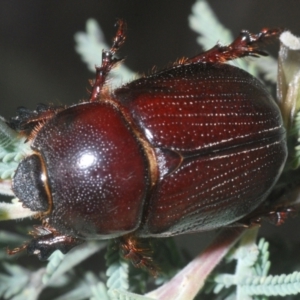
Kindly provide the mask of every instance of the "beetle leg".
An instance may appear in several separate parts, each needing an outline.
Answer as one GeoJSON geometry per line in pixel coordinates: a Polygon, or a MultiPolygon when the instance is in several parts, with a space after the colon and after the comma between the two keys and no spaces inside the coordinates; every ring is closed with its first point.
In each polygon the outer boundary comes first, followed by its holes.
{"type": "Polygon", "coordinates": [[[117,24],[118,28],[116,35],[113,41],[113,44],[110,50],[102,50],[102,62],[101,66],[95,66],[96,72],[96,76],[95,80],[92,84],[92,90],[89,101],[91,102],[99,100],[99,97],[102,91],[108,75],[111,69],[116,66],[116,64],[124,59],[118,59],[113,56],[119,49],[125,41],[126,36],[125,35],[126,27],[126,23],[122,20],[118,20],[117,24]]]}
{"type": "Polygon", "coordinates": [[[84,242],[83,241],[74,237],[65,235],[61,235],[57,234],[51,234],[35,238],[31,240],[27,246],[27,253],[37,255],[40,260],[47,260],[50,256],[55,250],[59,250],[65,254],[74,247],[84,242]]]}
{"type": "Polygon", "coordinates": [[[250,219],[251,222],[252,220],[252,224],[256,222],[257,223],[256,221],[257,219],[260,224],[261,220],[265,220],[274,225],[279,226],[283,224],[287,219],[288,217],[292,217],[296,215],[295,214],[296,211],[294,207],[279,207],[275,209],[275,210],[267,212],[259,216],[255,219],[255,218],[250,219]]]}
{"type": "Polygon", "coordinates": [[[270,211],[258,209],[249,215],[245,218],[237,222],[236,224],[240,226],[244,226],[249,227],[257,225],[260,225],[263,220],[264,220],[274,225],[279,226],[283,224],[289,216],[290,217],[296,216],[295,215],[296,211],[294,207],[278,207],[270,211]]]}
{"type": "Polygon", "coordinates": [[[156,278],[159,272],[159,268],[155,264],[152,257],[153,253],[153,250],[149,239],[141,239],[136,237],[132,235],[127,235],[119,238],[120,249],[122,254],[124,258],[130,260],[134,267],[145,269],[150,272],[149,273],[156,278]]]}
{"type": "Polygon", "coordinates": [[[185,61],[185,63],[223,63],[227,61],[248,56],[258,57],[261,55],[265,56],[268,54],[263,51],[259,50],[259,46],[263,43],[273,38],[278,38],[283,29],[272,29],[264,28],[257,34],[253,34],[245,30],[241,31],[240,35],[228,46],[222,46],[218,44],[209,50],[202,53],[196,56],[185,61]]]}
{"type": "Polygon", "coordinates": [[[6,251],[8,255],[13,255],[21,252],[27,249],[27,245],[29,244],[25,243],[24,244],[11,250],[8,248],[7,247],[6,251]]]}
{"type": "Polygon", "coordinates": [[[39,104],[35,110],[31,110],[24,107],[18,108],[17,112],[17,116],[12,118],[8,121],[8,125],[15,130],[24,134],[27,138],[28,141],[34,138],[38,132],[43,126],[47,120],[51,119],[55,114],[66,108],[63,106],[54,106],[39,104]]]}
{"type": "Polygon", "coordinates": [[[15,254],[24,250],[27,250],[27,253],[37,255],[40,260],[47,260],[50,256],[55,250],[59,250],[65,254],[74,247],[84,242],[82,240],[69,236],[61,234],[52,228],[36,227],[34,232],[29,233],[36,236],[29,242],[17,248],[11,250],[7,249],[7,254],[11,255],[15,254]]]}

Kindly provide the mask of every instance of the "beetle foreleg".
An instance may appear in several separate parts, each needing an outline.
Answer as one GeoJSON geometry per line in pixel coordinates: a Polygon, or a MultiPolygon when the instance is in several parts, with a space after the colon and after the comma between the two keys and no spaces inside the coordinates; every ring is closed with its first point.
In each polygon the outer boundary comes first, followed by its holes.
{"type": "Polygon", "coordinates": [[[27,246],[27,253],[37,255],[40,260],[47,260],[50,256],[55,250],[59,250],[65,254],[74,247],[84,242],[79,239],[70,236],[55,234],[52,233],[47,235],[38,237],[31,240],[27,246]]]}
{"type": "Polygon", "coordinates": [[[282,30],[280,29],[270,29],[264,28],[257,34],[253,34],[245,30],[241,31],[240,35],[228,46],[222,46],[218,44],[212,48],[192,58],[188,59],[185,63],[196,63],[200,62],[207,63],[223,63],[227,61],[248,56],[258,57],[261,55],[265,56],[268,54],[258,48],[259,46],[270,39],[274,38],[278,38],[282,30]]]}
{"type": "Polygon", "coordinates": [[[27,250],[27,253],[37,255],[40,260],[47,260],[50,256],[55,250],[59,250],[65,254],[74,247],[84,242],[77,238],[61,234],[52,228],[36,227],[34,232],[29,233],[35,236],[30,242],[11,250],[7,249],[7,254],[11,255],[15,254],[24,250],[27,250]]]}
{"type": "Polygon", "coordinates": [[[43,126],[47,120],[51,119],[55,114],[66,108],[63,106],[53,106],[49,105],[39,104],[35,110],[31,110],[24,107],[20,107],[17,111],[17,116],[12,118],[8,121],[8,125],[15,130],[24,134],[27,138],[28,141],[34,138],[43,126]]]}
{"type": "Polygon", "coordinates": [[[15,248],[11,250],[8,248],[7,247],[6,251],[8,255],[13,255],[23,251],[27,249],[28,244],[26,243],[21,246],[15,248]]]}

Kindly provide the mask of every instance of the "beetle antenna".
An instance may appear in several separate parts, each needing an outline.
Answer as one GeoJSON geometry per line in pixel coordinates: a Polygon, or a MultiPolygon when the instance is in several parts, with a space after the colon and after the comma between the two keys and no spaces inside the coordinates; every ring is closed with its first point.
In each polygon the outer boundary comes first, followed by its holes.
{"type": "Polygon", "coordinates": [[[112,47],[108,50],[102,50],[102,62],[101,66],[95,66],[96,72],[96,77],[94,83],[93,81],[93,86],[89,101],[92,102],[99,100],[99,97],[102,91],[108,75],[112,68],[116,66],[116,64],[124,59],[118,59],[113,56],[119,49],[123,44],[125,42],[126,36],[125,32],[127,27],[125,21],[120,19],[116,24],[118,27],[115,37],[114,36],[112,47]]]}

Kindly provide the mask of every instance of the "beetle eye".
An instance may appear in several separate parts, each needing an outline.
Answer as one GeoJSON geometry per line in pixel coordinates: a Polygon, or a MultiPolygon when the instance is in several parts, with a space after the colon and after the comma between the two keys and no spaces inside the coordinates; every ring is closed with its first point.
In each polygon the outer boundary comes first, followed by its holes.
{"type": "Polygon", "coordinates": [[[46,189],[47,185],[47,177],[43,170],[42,161],[38,155],[31,155],[23,160],[19,165],[14,175],[12,185],[12,189],[15,195],[22,201],[25,206],[29,208],[33,211],[47,211],[49,204],[48,197],[46,189]]]}

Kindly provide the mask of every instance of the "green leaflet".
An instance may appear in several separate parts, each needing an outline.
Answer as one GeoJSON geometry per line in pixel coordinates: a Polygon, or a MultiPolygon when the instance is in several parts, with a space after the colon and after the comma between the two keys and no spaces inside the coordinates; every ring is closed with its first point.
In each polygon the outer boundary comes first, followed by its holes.
{"type": "MultiPolygon", "coordinates": [[[[13,174],[19,163],[21,159],[33,152],[30,148],[29,143],[25,143],[25,138],[19,136],[16,131],[12,130],[6,123],[4,119],[0,116],[0,179],[4,180],[5,179],[11,179],[13,174]]],[[[0,194],[7,194],[6,190],[2,190],[0,184],[0,194]]]]}

